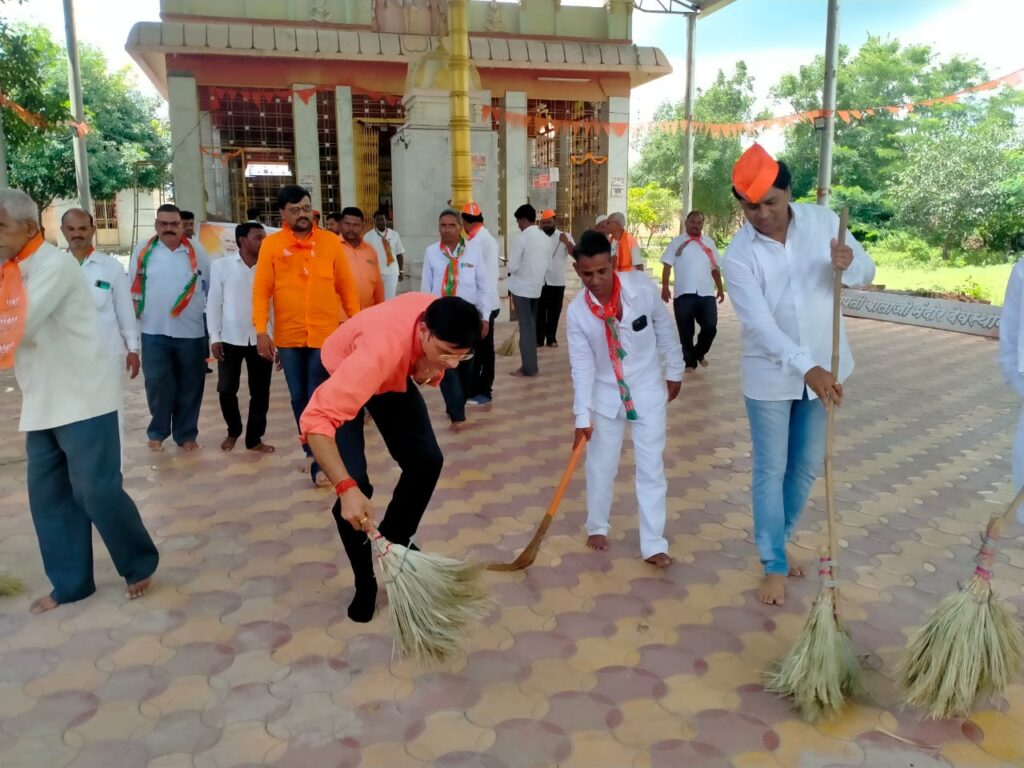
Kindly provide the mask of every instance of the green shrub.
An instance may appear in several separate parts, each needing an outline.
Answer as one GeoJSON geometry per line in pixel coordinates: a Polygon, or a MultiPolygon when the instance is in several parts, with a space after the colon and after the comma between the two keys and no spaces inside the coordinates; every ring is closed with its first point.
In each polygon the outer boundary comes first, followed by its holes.
{"type": "Polygon", "coordinates": [[[891,230],[877,236],[874,242],[864,243],[865,247],[877,265],[900,268],[935,267],[942,265],[941,249],[931,246],[922,239],[904,230],[891,230]]]}

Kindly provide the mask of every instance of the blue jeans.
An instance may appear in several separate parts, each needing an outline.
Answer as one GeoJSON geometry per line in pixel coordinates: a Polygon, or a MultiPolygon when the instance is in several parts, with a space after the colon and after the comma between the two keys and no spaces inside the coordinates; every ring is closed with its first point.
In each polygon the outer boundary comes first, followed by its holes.
{"type": "MultiPolygon", "coordinates": [[[[321,362],[321,349],[305,347],[285,348],[278,347],[278,352],[286,382],[289,388],[291,405],[297,426],[303,412],[317,387],[330,377],[321,362]]],[[[311,477],[314,481],[320,469],[318,464],[314,461],[311,467],[311,477]]],[[[308,456],[312,455],[308,445],[303,444],[304,453],[308,456]]]]}
{"type": "Polygon", "coordinates": [[[816,477],[823,464],[827,419],[827,414],[820,401],[808,399],[805,393],[803,400],[768,401],[745,398],[753,449],[752,496],[755,540],[766,574],[788,574],[788,565],[785,546],[800,517],[816,477]]]}
{"type": "Polygon", "coordinates": [[[206,350],[204,338],[176,338],[163,335],[141,334],[142,366],[147,400],[152,419],[147,429],[148,440],[164,441],[170,435],[178,445],[196,441],[198,434],[198,422],[206,378],[206,350]]]}
{"type": "Polygon", "coordinates": [[[111,413],[47,430],[31,431],[26,434],[28,495],[31,514],[37,535],[45,571],[53,586],[51,597],[58,603],[73,602],[87,597],[95,591],[93,572],[92,527],[96,528],[108,550],[119,574],[131,585],[153,575],[158,563],[158,552],[142,521],[135,503],[124,490],[120,466],[121,459],[117,413],[111,413]]]}

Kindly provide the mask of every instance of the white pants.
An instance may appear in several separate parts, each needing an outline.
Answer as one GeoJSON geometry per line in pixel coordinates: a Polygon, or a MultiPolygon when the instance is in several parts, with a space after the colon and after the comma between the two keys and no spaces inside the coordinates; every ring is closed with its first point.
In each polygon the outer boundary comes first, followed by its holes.
{"type": "Polygon", "coordinates": [[[397,274],[391,275],[384,274],[382,277],[384,287],[385,301],[390,300],[395,297],[399,280],[398,281],[399,276],[397,274]]]}
{"type": "MultiPolygon", "coordinates": [[[[668,551],[668,542],[663,536],[666,514],[667,482],[664,475],[663,456],[666,443],[666,407],[663,403],[658,409],[648,409],[631,426],[631,438],[635,452],[636,468],[636,489],[639,512],[639,526],[641,554],[644,559],[668,551]]],[[[614,483],[618,470],[626,421],[624,414],[613,420],[593,412],[592,416],[593,434],[586,448],[587,535],[608,535],[614,483]]]]}
{"type": "MultiPolygon", "coordinates": [[[[1024,406],[1022,406],[1020,413],[1012,454],[1012,466],[1014,490],[1015,494],[1024,484],[1024,406]]],[[[1017,510],[1017,518],[1018,522],[1024,523],[1024,505],[1017,510]]]]}

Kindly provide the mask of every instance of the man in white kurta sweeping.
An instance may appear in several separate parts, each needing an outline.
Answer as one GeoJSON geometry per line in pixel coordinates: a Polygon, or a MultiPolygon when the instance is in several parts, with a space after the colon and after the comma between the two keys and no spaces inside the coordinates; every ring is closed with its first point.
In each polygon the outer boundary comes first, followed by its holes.
{"type": "Polygon", "coordinates": [[[664,568],[671,563],[664,533],[667,484],[663,469],[667,405],[679,394],[684,366],[677,329],[651,278],[639,271],[617,273],[607,238],[590,230],[583,235],[573,254],[574,267],[584,286],[568,307],[567,333],[574,390],[575,441],[588,440],[586,463],[588,547],[599,550],[606,549],[614,487],[625,427],[629,421],[636,458],[636,487],[640,521],[641,556],[649,563],[664,568]]]}

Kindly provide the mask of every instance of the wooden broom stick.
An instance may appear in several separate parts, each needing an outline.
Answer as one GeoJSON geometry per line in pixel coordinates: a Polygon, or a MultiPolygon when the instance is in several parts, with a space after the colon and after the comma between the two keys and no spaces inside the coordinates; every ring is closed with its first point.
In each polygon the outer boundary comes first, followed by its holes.
{"type": "MultiPolygon", "coordinates": [[[[835,502],[835,490],[833,474],[833,457],[834,425],[836,410],[836,402],[830,402],[827,413],[826,447],[824,464],[825,472],[827,519],[831,576],[833,582],[838,579],[835,561],[838,551],[838,541],[835,502]]],[[[831,375],[838,382],[839,372],[840,325],[841,316],[842,272],[834,268],[833,283],[832,347],[831,366],[831,375]]],[[[844,246],[848,220],[848,208],[844,207],[841,212],[836,246],[844,246]]]]}

